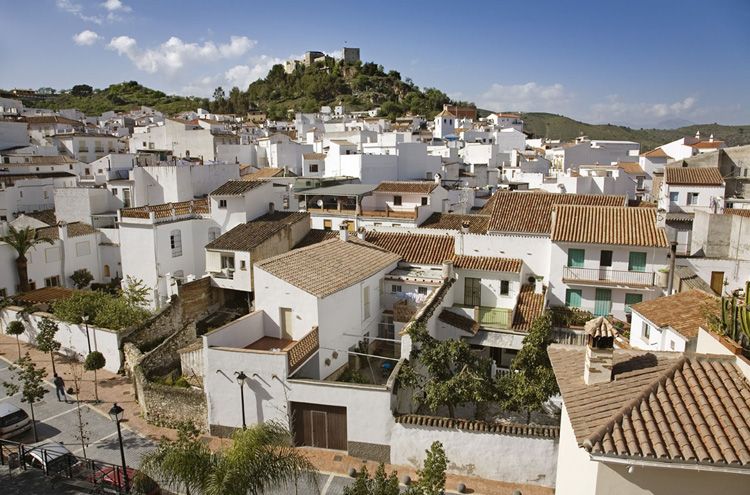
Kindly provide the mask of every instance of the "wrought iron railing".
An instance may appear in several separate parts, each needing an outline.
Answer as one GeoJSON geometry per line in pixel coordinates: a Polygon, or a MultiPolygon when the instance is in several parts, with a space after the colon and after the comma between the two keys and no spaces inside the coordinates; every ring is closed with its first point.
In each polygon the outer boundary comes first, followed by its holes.
{"type": "Polygon", "coordinates": [[[605,267],[595,268],[589,268],[567,267],[563,267],[563,281],[568,282],[572,281],[589,282],[604,282],[608,284],[649,287],[654,285],[655,277],[655,273],[647,271],[640,272],[636,271],[613,270],[605,267]]]}

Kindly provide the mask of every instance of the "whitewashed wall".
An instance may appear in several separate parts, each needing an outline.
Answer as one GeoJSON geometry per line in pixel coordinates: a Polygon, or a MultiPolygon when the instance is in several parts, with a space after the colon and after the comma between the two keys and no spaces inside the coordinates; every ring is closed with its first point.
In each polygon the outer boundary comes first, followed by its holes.
{"type": "MultiPolygon", "coordinates": [[[[57,341],[61,344],[60,354],[75,355],[82,361],[88,353],[88,344],[86,336],[86,330],[84,325],[75,325],[57,320],[53,315],[42,312],[38,312],[28,315],[28,319],[22,319],[27,330],[19,336],[21,341],[34,344],[38,333],[38,324],[43,317],[48,317],[57,321],[59,329],[55,336],[57,341]]],[[[102,353],[107,361],[104,369],[116,373],[120,368],[122,363],[119,348],[119,334],[112,330],[104,329],[89,325],[88,327],[92,350],[96,350],[102,353]]],[[[12,306],[0,311],[0,321],[3,333],[10,322],[16,320],[20,308],[12,306]]]]}
{"type": "Polygon", "coordinates": [[[434,441],[441,441],[449,461],[448,472],[516,483],[530,483],[553,487],[555,483],[558,448],[557,439],[507,435],[495,433],[476,432],[447,428],[394,424],[391,434],[391,463],[418,467],[422,467],[426,455],[425,452],[434,441]]]}

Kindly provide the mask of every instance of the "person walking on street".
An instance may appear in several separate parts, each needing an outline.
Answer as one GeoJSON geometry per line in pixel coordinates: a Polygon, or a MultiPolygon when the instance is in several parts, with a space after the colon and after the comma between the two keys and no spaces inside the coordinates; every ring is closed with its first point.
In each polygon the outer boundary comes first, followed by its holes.
{"type": "Polygon", "coordinates": [[[55,373],[53,382],[55,386],[57,398],[58,401],[61,401],[61,394],[66,404],[68,401],[65,389],[65,383],[62,377],[61,377],[55,373]]]}

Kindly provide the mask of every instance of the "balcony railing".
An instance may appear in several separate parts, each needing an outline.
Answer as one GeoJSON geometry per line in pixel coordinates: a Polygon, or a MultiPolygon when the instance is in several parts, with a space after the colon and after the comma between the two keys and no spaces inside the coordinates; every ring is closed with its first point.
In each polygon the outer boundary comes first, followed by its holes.
{"type": "Polygon", "coordinates": [[[600,284],[620,286],[643,287],[650,287],[654,285],[655,277],[655,272],[644,272],[613,270],[605,267],[595,268],[579,268],[567,266],[563,268],[563,281],[567,283],[574,283],[578,282],[596,284],[600,284]]]}
{"type": "Polygon", "coordinates": [[[417,207],[412,210],[394,210],[386,208],[387,209],[377,210],[372,209],[368,210],[362,210],[361,215],[367,217],[389,218],[410,219],[416,219],[418,215],[418,211],[417,207]]]}

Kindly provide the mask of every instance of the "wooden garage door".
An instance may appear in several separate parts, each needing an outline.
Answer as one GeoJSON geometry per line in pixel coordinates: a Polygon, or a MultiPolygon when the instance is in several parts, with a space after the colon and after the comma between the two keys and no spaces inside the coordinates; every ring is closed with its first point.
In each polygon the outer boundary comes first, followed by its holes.
{"type": "Polygon", "coordinates": [[[314,404],[293,402],[291,406],[293,418],[295,445],[300,446],[308,446],[340,450],[347,450],[346,408],[314,404]]]}

